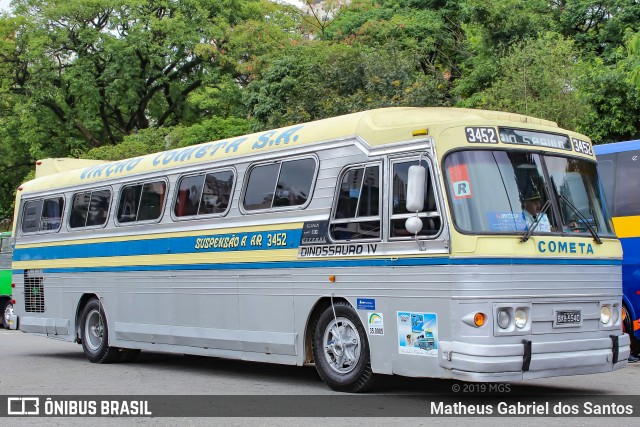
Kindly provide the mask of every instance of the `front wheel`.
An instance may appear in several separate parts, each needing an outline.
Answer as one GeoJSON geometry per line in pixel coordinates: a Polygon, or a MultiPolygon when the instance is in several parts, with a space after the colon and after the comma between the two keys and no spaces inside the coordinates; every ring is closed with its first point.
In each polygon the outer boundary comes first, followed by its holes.
{"type": "Polygon", "coordinates": [[[346,392],[361,392],[371,385],[373,378],[371,367],[369,349],[366,333],[356,312],[348,303],[340,301],[334,304],[335,314],[331,306],[327,307],[317,320],[314,326],[313,339],[313,354],[316,368],[320,376],[327,385],[334,390],[346,392]]]}
{"type": "Polygon", "coordinates": [[[93,363],[111,363],[116,361],[119,357],[119,348],[108,346],[108,329],[106,319],[102,305],[94,298],[87,303],[83,311],[81,318],[81,336],[83,349],[86,357],[93,363]]]}
{"type": "Polygon", "coordinates": [[[10,329],[10,318],[13,313],[13,305],[11,301],[12,300],[6,300],[4,304],[0,304],[4,306],[0,308],[1,313],[2,311],[3,317],[3,327],[6,329],[10,329]]]}

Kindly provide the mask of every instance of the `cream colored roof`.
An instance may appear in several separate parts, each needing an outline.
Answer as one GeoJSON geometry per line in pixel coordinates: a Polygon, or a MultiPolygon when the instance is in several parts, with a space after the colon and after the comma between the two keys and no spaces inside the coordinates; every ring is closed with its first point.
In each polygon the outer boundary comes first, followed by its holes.
{"type": "Polygon", "coordinates": [[[445,128],[461,125],[490,125],[490,122],[508,122],[557,128],[556,123],[522,115],[472,109],[399,107],[372,110],[306,123],[288,127],[191,146],[120,161],[112,162],[46,176],[30,181],[22,186],[24,192],[38,191],[90,183],[97,183],[104,180],[201,163],[259,153],[298,147],[319,142],[358,137],[371,147],[414,139],[412,132],[419,129],[429,129],[429,135],[436,136],[445,128]]]}

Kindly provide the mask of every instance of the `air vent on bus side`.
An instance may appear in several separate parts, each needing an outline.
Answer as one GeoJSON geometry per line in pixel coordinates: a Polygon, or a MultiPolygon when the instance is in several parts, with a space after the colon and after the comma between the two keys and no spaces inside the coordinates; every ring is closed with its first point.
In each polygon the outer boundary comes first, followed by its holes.
{"type": "Polygon", "coordinates": [[[45,307],[44,292],[42,272],[41,270],[24,270],[24,277],[25,301],[25,312],[40,313],[45,312],[45,307]]]}

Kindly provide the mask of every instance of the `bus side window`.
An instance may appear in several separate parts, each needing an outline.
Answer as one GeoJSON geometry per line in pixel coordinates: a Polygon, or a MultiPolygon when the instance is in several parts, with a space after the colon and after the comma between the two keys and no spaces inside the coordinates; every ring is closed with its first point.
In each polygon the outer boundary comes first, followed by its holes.
{"type": "Polygon", "coordinates": [[[42,212],[43,200],[39,199],[26,202],[23,208],[22,229],[23,233],[28,233],[37,232],[39,228],[40,219],[42,212]]]}
{"type": "Polygon", "coordinates": [[[195,217],[205,215],[224,214],[229,206],[234,180],[234,172],[230,170],[224,170],[205,174],[203,173],[196,175],[186,176],[180,179],[178,187],[178,192],[174,206],[174,213],[176,217],[195,217]]]}
{"type": "Polygon", "coordinates": [[[98,191],[92,191],[77,193],[73,196],[71,210],[69,220],[69,228],[79,228],[91,226],[97,226],[104,225],[107,220],[111,196],[111,190],[100,190],[98,191]]]}
{"type": "Polygon", "coordinates": [[[602,155],[598,155],[598,162],[597,167],[599,176],[603,189],[606,200],[607,209],[610,216],[615,216],[614,207],[614,198],[616,161],[617,153],[611,153],[613,154],[602,155]]]}
{"type": "Polygon", "coordinates": [[[274,163],[257,165],[252,167],[249,171],[243,199],[243,208],[248,211],[283,207],[304,206],[309,199],[317,167],[316,159],[310,158],[303,158],[281,161],[274,163]]]}
{"type": "Polygon", "coordinates": [[[59,230],[61,224],[64,201],[62,197],[51,198],[32,200],[25,203],[23,208],[22,229],[22,233],[31,233],[39,231],[55,231],[59,230]]]}
{"type": "Polygon", "coordinates": [[[161,217],[164,200],[166,185],[164,181],[159,181],[160,182],[145,183],[142,190],[142,194],[140,200],[140,205],[138,211],[137,221],[155,220],[161,217]]]}
{"type": "Polygon", "coordinates": [[[640,186],[640,151],[634,150],[618,153],[617,164],[617,173],[615,197],[615,212],[612,214],[617,217],[628,216],[636,216],[640,215],[640,197],[637,190],[640,186]]]}
{"type": "Polygon", "coordinates": [[[380,193],[381,189],[380,182],[380,165],[369,165],[349,169],[342,175],[335,203],[330,229],[330,234],[334,241],[345,240],[379,239],[381,226],[380,209],[380,193]]]}
{"type": "MultiPolygon", "coordinates": [[[[406,219],[417,214],[414,212],[409,212],[406,208],[406,201],[408,174],[409,167],[417,164],[417,159],[412,160],[404,160],[392,163],[392,197],[390,221],[390,237],[394,238],[410,236],[410,233],[406,230],[405,225],[406,219]]],[[[434,186],[433,185],[431,171],[428,163],[423,160],[420,164],[426,168],[425,180],[424,207],[422,211],[418,213],[418,217],[423,221],[423,227],[418,236],[433,236],[438,234],[442,226],[440,215],[437,208],[434,186]]]]}
{"type": "Polygon", "coordinates": [[[123,223],[152,220],[160,218],[164,201],[166,186],[165,181],[158,181],[156,182],[151,182],[126,186],[122,188],[119,202],[117,219],[119,223],[123,223]]]}
{"type": "Polygon", "coordinates": [[[231,170],[216,172],[206,175],[203,192],[198,212],[198,215],[219,214],[226,212],[231,200],[231,193],[233,186],[234,174],[231,170]]]}
{"type": "Polygon", "coordinates": [[[105,224],[107,220],[111,198],[111,190],[101,190],[99,191],[92,191],[90,199],[86,226],[100,226],[105,224]]]}
{"type": "Polygon", "coordinates": [[[91,192],[82,192],[74,195],[72,200],[71,207],[71,211],[69,219],[69,227],[74,228],[85,227],[86,223],[90,199],[91,197],[91,192]]]}

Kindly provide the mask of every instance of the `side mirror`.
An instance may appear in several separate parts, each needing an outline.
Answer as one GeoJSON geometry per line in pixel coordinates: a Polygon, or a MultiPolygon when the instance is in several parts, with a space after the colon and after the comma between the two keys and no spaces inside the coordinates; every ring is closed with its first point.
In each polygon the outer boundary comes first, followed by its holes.
{"type": "Polygon", "coordinates": [[[426,170],[424,166],[417,165],[409,166],[408,175],[407,192],[406,207],[409,212],[419,212],[423,210],[424,206],[424,198],[426,170]]]}

